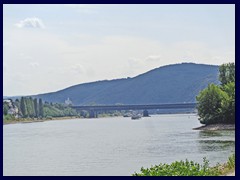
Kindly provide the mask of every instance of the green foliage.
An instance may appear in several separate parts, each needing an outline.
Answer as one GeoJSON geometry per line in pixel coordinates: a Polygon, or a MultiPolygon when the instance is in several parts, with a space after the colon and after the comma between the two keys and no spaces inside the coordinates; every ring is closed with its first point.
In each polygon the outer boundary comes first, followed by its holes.
{"type": "Polygon", "coordinates": [[[81,110],[80,112],[80,116],[85,117],[83,118],[89,117],[89,112],[85,110],[81,110]]]}
{"type": "Polygon", "coordinates": [[[9,114],[8,113],[9,108],[7,103],[5,101],[3,104],[3,114],[5,115],[9,114]]]}
{"type": "Polygon", "coordinates": [[[44,117],[50,116],[52,117],[56,117],[73,116],[77,116],[78,114],[75,110],[69,107],[62,104],[52,104],[51,106],[51,102],[50,104],[44,104],[43,110],[44,112],[44,117]]]}
{"type": "Polygon", "coordinates": [[[139,173],[134,173],[133,176],[216,176],[220,174],[220,173],[217,167],[215,168],[210,168],[209,165],[209,161],[204,158],[203,161],[203,165],[201,165],[198,163],[191,161],[186,160],[184,161],[176,161],[170,164],[162,164],[162,163],[158,165],[152,166],[149,168],[141,168],[141,172],[139,173]]]}
{"type": "Polygon", "coordinates": [[[219,69],[220,73],[219,78],[221,82],[221,86],[217,86],[212,84],[208,85],[207,89],[202,90],[196,98],[198,104],[197,109],[198,109],[199,119],[202,124],[207,124],[224,123],[231,124],[235,123],[235,67],[234,63],[227,63],[229,64],[225,64],[221,65],[219,69]]]}
{"type": "Polygon", "coordinates": [[[16,118],[12,115],[8,114],[3,116],[4,122],[6,119],[6,121],[10,120],[14,120],[16,118]]]}
{"type": "Polygon", "coordinates": [[[235,64],[233,63],[225,63],[227,64],[222,64],[219,68],[219,79],[221,83],[223,86],[227,84],[227,83],[234,82],[235,82],[235,64]]]}
{"type": "Polygon", "coordinates": [[[39,111],[39,117],[43,117],[44,116],[43,103],[41,97],[39,100],[39,107],[38,107],[39,109],[38,113],[39,111]]]}
{"type": "Polygon", "coordinates": [[[35,117],[38,117],[39,115],[39,109],[37,99],[35,97],[34,102],[34,107],[35,113],[35,117]]]}
{"type": "Polygon", "coordinates": [[[27,117],[27,111],[25,103],[25,98],[23,97],[21,97],[20,106],[20,110],[22,114],[23,117],[27,117]]]}
{"type": "Polygon", "coordinates": [[[235,154],[233,154],[228,158],[227,167],[230,169],[234,169],[235,167],[235,154]]]}
{"type": "Polygon", "coordinates": [[[44,112],[43,117],[51,116],[52,117],[59,117],[64,116],[64,113],[60,110],[50,105],[46,104],[44,104],[43,111],[44,112]]]}
{"type": "Polygon", "coordinates": [[[200,93],[196,98],[198,102],[198,106],[197,106],[199,118],[201,123],[204,124],[212,124],[217,123],[223,121],[223,117],[221,113],[222,100],[227,98],[227,94],[223,91],[217,86],[213,84],[209,84],[207,88],[200,92],[200,93]]]}
{"type": "Polygon", "coordinates": [[[235,123],[235,83],[233,82],[231,82],[223,86],[224,93],[225,91],[227,95],[222,99],[220,113],[222,114],[224,121],[224,123],[228,123],[232,124],[235,123]]]}
{"type": "MultiPolygon", "coordinates": [[[[59,103],[53,104],[52,102],[43,104],[43,103],[42,99],[39,99],[39,104],[37,99],[32,99],[32,97],[21,97],[21,98],[20,102],[18,99],[14,102],[14,106],[17,106],[19,109],[19,113],[20,117],[25,118],[42,118],[44,117],[50,119],[53,117],[57,117],[74,116],[78,116],[78,114],[76,110],[71,108],[70,106],[66,106],[65,104],[57,104],[59,103]]],[[[9,108],[8,103],[5,102],[3,105],[3,114],[7,116],[5,117],[3,118],[5,119],[13,119],[12,117],[8,115],[8,112],[9,108]]]]}
{"type": "Polygon", "coordinates": [[[34,105],[33,100],[30,96],[29,98],[25,98],[25,102],[27,111],[27,116],[31,118],[33,118],[35,115],[34,105]]]}
{"type": "Polygon", "coordinates": [[[64,115],[67,116],[76,116],[77,114],[77,112],[73,109],[69,107],[66,107],[63,111],[64,115]]]}

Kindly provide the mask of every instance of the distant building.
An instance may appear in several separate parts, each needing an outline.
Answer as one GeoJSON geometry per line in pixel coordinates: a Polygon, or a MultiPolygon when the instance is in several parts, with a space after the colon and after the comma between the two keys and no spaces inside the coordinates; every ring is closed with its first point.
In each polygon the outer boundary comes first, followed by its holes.
{"type": "Polygon", "coordinates": [[[72,101],[68,98],[69,99],[65,100],[65,104],[68,105],[72,105],[72,101]]]}
{"type": "Polygon", "coordinates": [[[12,100],[10,99],[3,99],[3,103],[6,102],[4,103],[12,104],[12,100]]]}
{"type": "Polygon", "coordinates": [[[3,103],[7,103],[8,107],[9,107],[8,114],[13,115],[17,118],[19,117],[19,110],[17,106],[15,105],[14,104],[12,100],[10,99],[5,99],[4,98],[3,103]]]}

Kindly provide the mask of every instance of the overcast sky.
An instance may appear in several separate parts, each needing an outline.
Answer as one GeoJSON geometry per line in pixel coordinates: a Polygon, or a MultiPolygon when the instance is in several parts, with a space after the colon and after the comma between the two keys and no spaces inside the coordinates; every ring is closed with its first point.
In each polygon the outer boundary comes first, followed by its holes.
{"type": "Polygon", "coordinates": [[[3,5],[3,92],[3,96],[22,95],[28,95],[56,91],[77,84],[99,80],[133,77],[157,67],[169,64],[189,62],[219,65],[223,63],[235,61],[235,5],[91,5],[77,4],[79,5],[3,5]]]}

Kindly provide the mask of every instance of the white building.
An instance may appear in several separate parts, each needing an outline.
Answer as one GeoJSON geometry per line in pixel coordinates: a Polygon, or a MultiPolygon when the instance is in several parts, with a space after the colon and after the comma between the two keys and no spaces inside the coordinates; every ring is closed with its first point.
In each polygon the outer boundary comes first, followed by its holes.
{"type": "Polygon", "coordinates": [[[72,101],[68,98],[69,99],[65,100],[65,104],[68,105],[72,105],[72,101]]]}

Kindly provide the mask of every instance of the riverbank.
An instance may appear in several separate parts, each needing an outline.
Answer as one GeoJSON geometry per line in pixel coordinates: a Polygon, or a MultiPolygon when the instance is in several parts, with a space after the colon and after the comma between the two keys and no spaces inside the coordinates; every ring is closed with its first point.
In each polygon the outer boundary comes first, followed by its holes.
{"type": "Polygon", "coordinates": [[[207,130],[211,131],[220,130],[235,130],[235,124],[212,124],[208,125],[204,125],[196,128],[193,128],[193,130],[207,130]]]}
{"type": "Polygon", "coordinates": [[[34,118],[34,119],[29,118],[25,118],[10,120],[5,120],[3,121],[3,125],[13,124],[24,123],[34,123],[47,121],[58,120],[65,120],[78,119],[81,117],[75,116],[67,116],[65,117],[56,117],[46,118],[38,119],[34,118]]]}
{"type": "MultiPolygon", "coordinates": [[[[76,116],[66,116],[64,117],[58,117],[44,118],[40,119],[34,118],[35,119],[27,118],[22,118],[10,120],[5,120],[3,121],[3,125],[13,124],[24,123],[32,123],[48,121],[59,120],[64,120],[81,119],[89,119],[87,118],[76,116]]],[[[115,115],[116,116],[105,114],[103,115],[99,115],[98,118],[106,118],[117,117],[121,117],[122,115],[117,116],[115,115]]]]}

